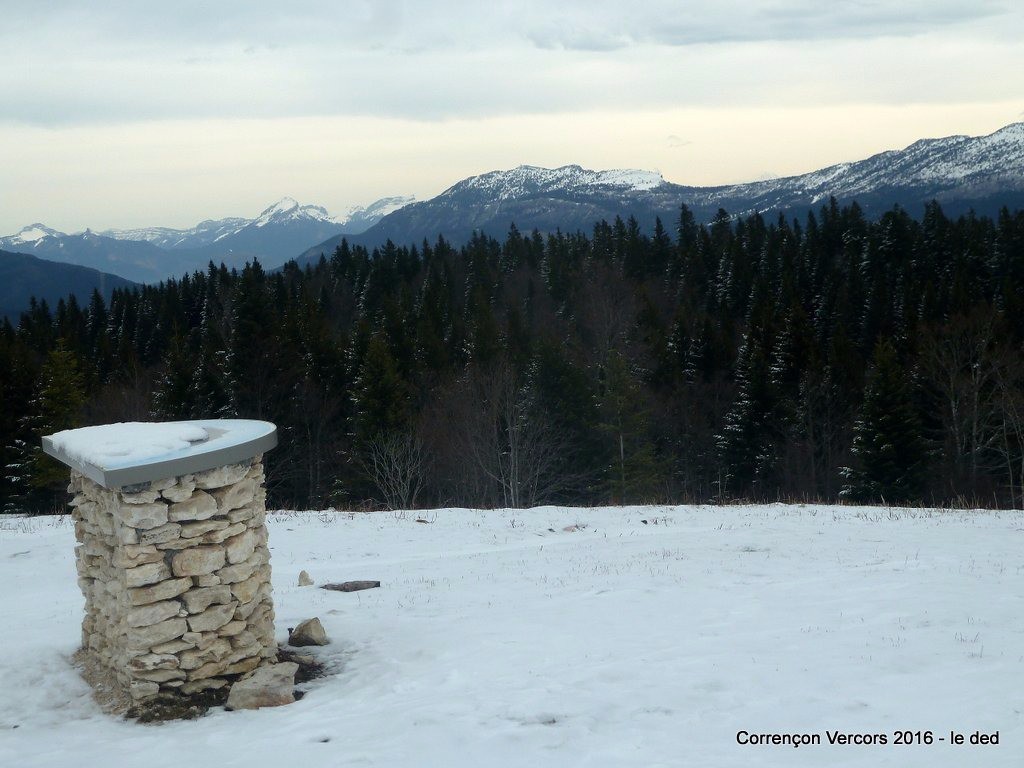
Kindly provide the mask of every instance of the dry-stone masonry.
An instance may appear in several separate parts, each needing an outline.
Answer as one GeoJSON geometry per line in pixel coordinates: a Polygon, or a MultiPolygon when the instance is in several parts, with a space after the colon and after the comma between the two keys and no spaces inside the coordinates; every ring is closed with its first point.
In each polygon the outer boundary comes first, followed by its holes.
{"type": "Polygon", "coordinates": [[[118,686],[138,705],[168,692],[189,695],[224,687],[276,656],[270,561],[265,516],[264,474],[260,455],[247,462],[111,490],[72,470],[70,489],[77,542],[76,557],[80,585],[86,601],[82,632],[83,648],[97,665],[108,670],[118,686]]]}

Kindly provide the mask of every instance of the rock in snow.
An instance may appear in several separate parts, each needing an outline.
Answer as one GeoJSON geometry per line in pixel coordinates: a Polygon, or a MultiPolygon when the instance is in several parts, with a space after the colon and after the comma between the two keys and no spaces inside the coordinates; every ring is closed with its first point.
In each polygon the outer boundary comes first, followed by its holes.
{"type": "Polygon", "coordinates": [[[226,706],[230,709],[255,709],[285,705],[294,702],[294,680],[298,665],[292,661],[257,668],[249,678],[235,682],[230,691],[226,706]]]}
{"type": "Polygon", "coordinates": [[[288,644],[296,647],[309,646],[321,646],[329,644],[329,640],[318,618],[314,617],[299,624],[290,632],[289,637],[288,644]]]}

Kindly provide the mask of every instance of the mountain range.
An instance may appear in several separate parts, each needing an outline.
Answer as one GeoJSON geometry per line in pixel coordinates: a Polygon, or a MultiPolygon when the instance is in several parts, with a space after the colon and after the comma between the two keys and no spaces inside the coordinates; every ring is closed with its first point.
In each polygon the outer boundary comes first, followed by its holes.
{"type": "MultiPolygon", "coordinates": [[[[727,186],[698,187],[673,184],[655,172],[634,170],[592,171],[573,165],[550,169],[527,166],[482,174],[459,182],[432,199],[407,205],[387,216],[361,234],[347,238],[349,242],[375,248],[388,240],[405,245],[435,239],[438,234],[459,245],[476,232],[502,238],[513,222],[522,231],[589,231],[597,220],[633,216],[648,233],[658,217],[670,231],[674,228],[682,203],[688,205],[698,222],[710,222],[721,208],[735,216],[780,212],[799,216],[835,197],[841,203],[857,201],[869,217],[876,217],[897,204],[918,216],[927,202],[936,199],[948,214],[960,214],[972,209],[978,213],[996,214],[1000,207],[1024,208],[1024,123],[1015,123],[984,137],[956,136],[918,141],[904,149],[884,152],[857,162],[843,163],[802,175],[727,186]]],[[[343,236],[336,236],[300,255],[300,263],[331,253],[343,236]]]]}
{"type": "MultiPolygon", "coordinates": [[[[302,264],[331,253],[342,240],[372,248],[389,241],[410,245],[442,236],[457,246],[477,232],[502,238],[513,223],[522,231],[590,231],[596,221],[633,216],[647,232],[659,217],[670,232],[675,226],[681,205],[686,204],[699,222],[709,222],[721,208],[736,217],[755,213],[801,215],[834,197],[842,203],[856,200],[871,218],[898,204],[917,216],[933,198],[951,215],[971,211],[992,215],[1001,207],[1024,208],[1024,123],[1014,123],[984,137],[957,136],[920,140],[903,149],[879,153],[861,161],[838,164],[806,174],[735,185],[707,187],[685,186],[666,181],[659,172],[639,170],[588,170],[574,164],[552,169],[526,165],[482,174],[459,181],[434,198],[417,203],[410,197],[387,197],[365,208],[355,207],[334,218],[322,207],[284,198],[253,219],[237,218],[204,221],[189,229],[145,228],[66,234],[36,223],[0,240],[0,249],[31,254],[45,259],[90,267],[138,282],[152,282],[206,267],[210,261],[238,268],[255,257],[272,269],[295,257],[302,264]]],[[[24,286],[26,307],[30,287],[24,286]]]]}
{"type": "Polygon", "coordinates": [[[64,233],[38,223],[27,226],[14,235],[0,238],[0,249],[30,254],[47,260],[81,265],[119,275],[134,282],[153,283],[198,269],[203,271],[210,261],[238,268],[255,258],[272,265],[279,265],[311,245],[339,234],[359,234],[384,216],[411,201],[411,197],[391,197],[379,200],[367,207],[352,207],[341,217],[332,217],[322,206],[304,205],[286,197],[265,209],[254,219],[232,218],[204,221],[189,229],[174,229],[161,227],[64,233]]]}

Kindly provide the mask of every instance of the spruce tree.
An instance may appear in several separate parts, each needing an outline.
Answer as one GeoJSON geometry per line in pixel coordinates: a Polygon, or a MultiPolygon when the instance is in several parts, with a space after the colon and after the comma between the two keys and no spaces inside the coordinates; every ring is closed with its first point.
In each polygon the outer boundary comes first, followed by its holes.
{"type": "Polygon", "coordinates": [[[922,427],[913,391],[891,342],[882,339],[876,347],[859,417],[855,425],[852,451],[855,461],[854,466],[845,468],[843,472],[847,482],[840,495],[857,500],[899,503],[920,501],[924,485],[928,456],[928,447],[922,435],[922,427]]]}
{"type": "Polygon", "coordinates": [[[602,371],[602,386],[599,398],[600,418],[599,430],[605,437],[606,462],[605,475],[605,488],[611,499],[619,503],[640,503],[652,501],[657,491],[657,483],[662,474],[655,447],[649,436],[649,414],[644,401],[644,392],[621,353],[612,351],[602,371]]]}
{"type": "Polygon", "coordinates": [[[62,339],[48,355],[40,373],[39,392],[31,404],[31,411],[26,417],[31,435],[30,441],[24,446],[25,465],[28,470],[29,483],[34,490],[38,505],[44,508],[55,507],[67,483],[67,468],[41,451],[41,437],[63,430],[75,428],[81,425],[86,396],[84,378],[79,361],[62,339]]]}

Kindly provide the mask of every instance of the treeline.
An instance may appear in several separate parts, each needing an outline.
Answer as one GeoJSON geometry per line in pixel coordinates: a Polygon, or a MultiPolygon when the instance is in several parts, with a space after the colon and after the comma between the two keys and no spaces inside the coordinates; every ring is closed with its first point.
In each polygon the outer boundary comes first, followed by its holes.
{"type": "Polygon", "coordinates": [[[280,446],[266,458],[270,503],[288,507],[581,504],[784,499],[1022,506],[1024,477],[1024,213],[1003,211],[996,220],[971,215],[952,220],[930,203],[919,222],[898,207],[874,222],[834,201],[802,220],[731,219],[723,210],[709,226],[698,225],[684,206],[671,232],[659,222],[650,235],[631,221],[599,222],[590,233],[521,234],[513,225],[503,243],[480,235],[459,249],[443,241],[368,251],[346,244],[306,269],[291,263],[271,275],[255,263],[238,272],[216,267],[156,286],[115,292],[108,306],[97,293],[85,308],[70,298],[53,309],[36,302],[17,324],[0,326],[0,490],[3,510],[51,511],[63,503],[66,472],[39,452],[39,436],[64,428],[114,421],[230,417],[266,419],[279,425],[280,446]]]}

